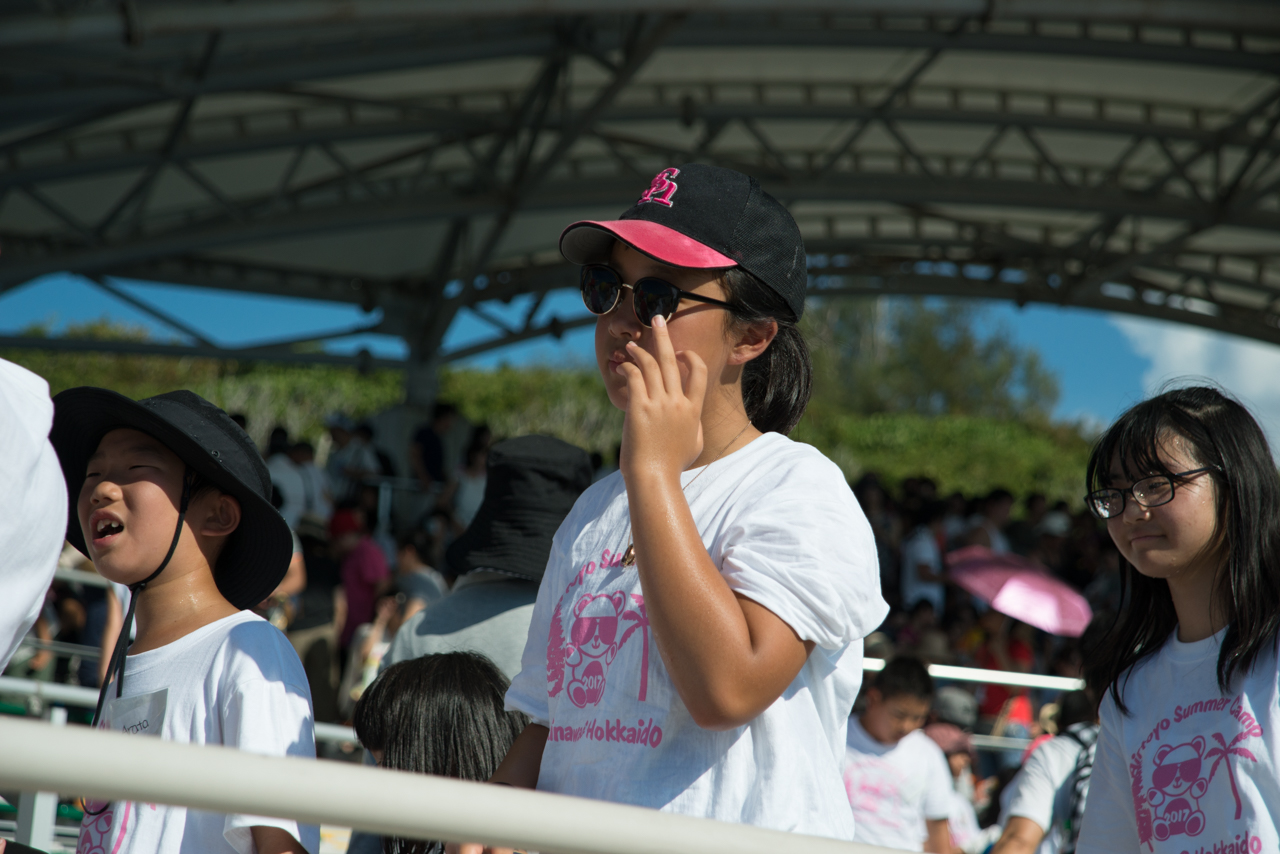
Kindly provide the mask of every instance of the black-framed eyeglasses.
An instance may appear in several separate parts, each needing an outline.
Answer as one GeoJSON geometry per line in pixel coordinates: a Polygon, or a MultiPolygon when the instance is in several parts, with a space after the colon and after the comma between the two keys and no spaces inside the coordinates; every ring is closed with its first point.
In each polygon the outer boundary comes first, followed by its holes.
{"type": "Polygon", "coordinates": [[[1166,504],[1173,500],[1175,491],[1175,479],[1187,480],[1202,473],[1220,470],[1216,467],[1210,466],[1177,473],[1172,476],[1162,475],[1151,476],[1137,481],[1127,488],[1108,487],[1093,491],[1086,496],[1086,503],[1091,511],[1099,518],[1105,520],[1121,515],[1126,507],[1126,496],[1131,496],[1139,506],[1150,508],[1166,504]]]}
{"type": "Polygon", "coordinates": [[[732,309],[729,303],[680,289],[675,285],[655,277],[641,278],[633,284],[624,284],[619,273],[611,268],[603,265],[586,265],[581,270],[580,287],[584,303],[588,310],[596,315],[606,315],[620,303],[623,289],[631,290],[634,313],[644,327],[651,327],[653,318],[659,316],[668,322],[677,309],[681,300],[687,299],[732,309]]]}

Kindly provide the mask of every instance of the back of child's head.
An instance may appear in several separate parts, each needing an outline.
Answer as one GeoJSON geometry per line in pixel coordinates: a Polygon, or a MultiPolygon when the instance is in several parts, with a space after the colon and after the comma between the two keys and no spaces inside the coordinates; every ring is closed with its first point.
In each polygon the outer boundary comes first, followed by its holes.
{"type": "Polygon", "coordinates": [[[528,721],[524,714],[504,711],[504,698],[509,682],[488,658],[473,652],[452,652],[425,656],[391,665],[365,690],[354,710],[354,728],[363,747],[382,753],[382,767],[477,781],[488,780],[528,721]]]}
{"type": "Polygon", "coordinates": [[[1097,719],[1096,713],[1097,705],[1091,698],[1088,692],[1081,690],[1065,692],[1060,700],[1056,723],[1058,734],[1064,733],[1069,727],[1079,723],[1090,723],[1097,719]]]}
{"type": "Polygon", "coordinates": [[[397,541],[397,547],[400,552],[412,549],[419,562],[426,563],[430,561],[433,554],[435,539],[431,533],[421,528],[413,528],[401,534],[397,541]]]}
{"type": "Polygon", "coordinates": [[[906,697],[926,701],[931,700],[934,694],[933,681],[925,665],[920,659],[910,656],[899,656],[887,662],[882,670],[875,677],[873,685],[879,692],[883,700],[888,700],[898,697],[906,697]]]}
{"type": "MultiPolygon", "coordinates": [[[[1171,469],[1166,457],[1172,451],[1189,458],[1194,468],[1206,468],[1215,488],[1215,531],[1225,559],[1215,594],[1229,624],[1222,642],[1218,668],[1219,685],[1225,693],[1236,671],[1250,669],[1259,654],[1273,645],[1280,622],[1280,476],[1263,431],[1245,407],[1215,387],[1174,388],[1128,409],[1094,444],[1085,479],[1090,492],[1108,485],[1114,468],[1129,483],[1154,475],[1165,475],[1178,487],[1188,481],[1171,469]]],[[[1099,699],[1109,687],[1121,710],[1125,710],[1117,679],[1132,666],[1160,648],[1179,622],[1166,580],[1144,576],[1121,557],[1122,585],[1128,604],[1105,637],[1096,656],[1086,656],[1086,675],[1091,689],[1099,699]]]]}

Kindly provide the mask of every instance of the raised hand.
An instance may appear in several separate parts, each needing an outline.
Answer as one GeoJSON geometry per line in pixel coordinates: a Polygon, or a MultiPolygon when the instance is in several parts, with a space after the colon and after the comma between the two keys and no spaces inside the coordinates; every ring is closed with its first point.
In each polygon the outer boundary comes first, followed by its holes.
{"type": "Polygon", "coordinates": [[[701,357],[692,351],[674,351],[665,322],[660,316],[654,318],[652,328],[656,357],[632,341],[625,346],[630,361],[622,364],[620,369],[627,379],[628,396],[624,423],[620,469],[629,483],[638,475],[663,475],[676,477],[698,459],[703,449],[701,414],[707,382],[707,369],[701,357]]]}

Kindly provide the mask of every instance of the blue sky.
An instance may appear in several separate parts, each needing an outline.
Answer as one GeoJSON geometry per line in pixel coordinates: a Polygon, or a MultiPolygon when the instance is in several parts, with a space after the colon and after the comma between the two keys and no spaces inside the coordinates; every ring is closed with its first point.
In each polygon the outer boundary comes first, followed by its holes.
{"type": "MultiPolygon", "coordinates": [[[[1215,380],[1242,397],[1258,413],[1272,439],[1280,438],[1280,387],[1266,378],[1280,376],[1280,348],[1173,324],[1075,309],[1030,305],[1021,309],[1005,303],[988,303],[985,321],[1005,328],[1021,345],[1039,350],[1045,364],[1060,378],[1061,394],[1055,414],[1058,418],[1104,424],[1165,381],[1174,377],[1202,376],[1215,380]]],[[[377,319],[352,306],[152,284],[120,283],[128,292],[194,325],[217,344],[238,346],[364,326],[377,319]]],[[[56,333],[70,324],[106,317],[147,327],[158,339],[173,338],[175,333],[156,320],[76,276],[55,274],[0,295],[0,335],[12,335],[35,323],[49,324],[56,333]]],[[[592,365],[590,327],[567,333],[559,342],[546,338],[486,354],[468,362],[481,367],[534,363],[592,365]]],[[[396,358],[405,355],[401,340],[388,336],[362,335],[335,339],[327,347],[336,352],[354,352],[366,346],[375,354],[396,358]]],[[[460,347],[493,335],[492,328],[464,312],[449,330],[445,347],[460,347]]],[[[577,317],[585,313],[575,292],[559,292],[548,298],[539,312],[539,320],[577,317]]],[[[492,312],[514,319],[523,315],[524,305],[518,298],[510,306],[492,305],[492,312]]]]}

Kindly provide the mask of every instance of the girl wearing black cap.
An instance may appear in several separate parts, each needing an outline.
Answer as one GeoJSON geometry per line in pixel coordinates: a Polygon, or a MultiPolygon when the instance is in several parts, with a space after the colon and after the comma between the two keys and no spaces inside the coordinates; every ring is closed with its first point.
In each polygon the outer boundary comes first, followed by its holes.
{"type": "Polygon", "coordinates": [[[560,239],[564,256],[580,265],[583,300],[597,316],[596,357],[610,400],[625,412],[620,471],[585,491],[556,535],[519,674],[506,697],[508,705],[533,719],[492,779],[499,782],[849,840],[854,830],[840,775],[847,719],[861,681],[862,638],[884,618],[872,532],[837,467],[812,448],[786,439],[808,402],[810,383],[809,355],[797,329],[807,278],[803,244],[790,214],[747,176],[726,169],[692,164],[662,171],[637,203],[617,221],[574,223],[560,239]]]}

